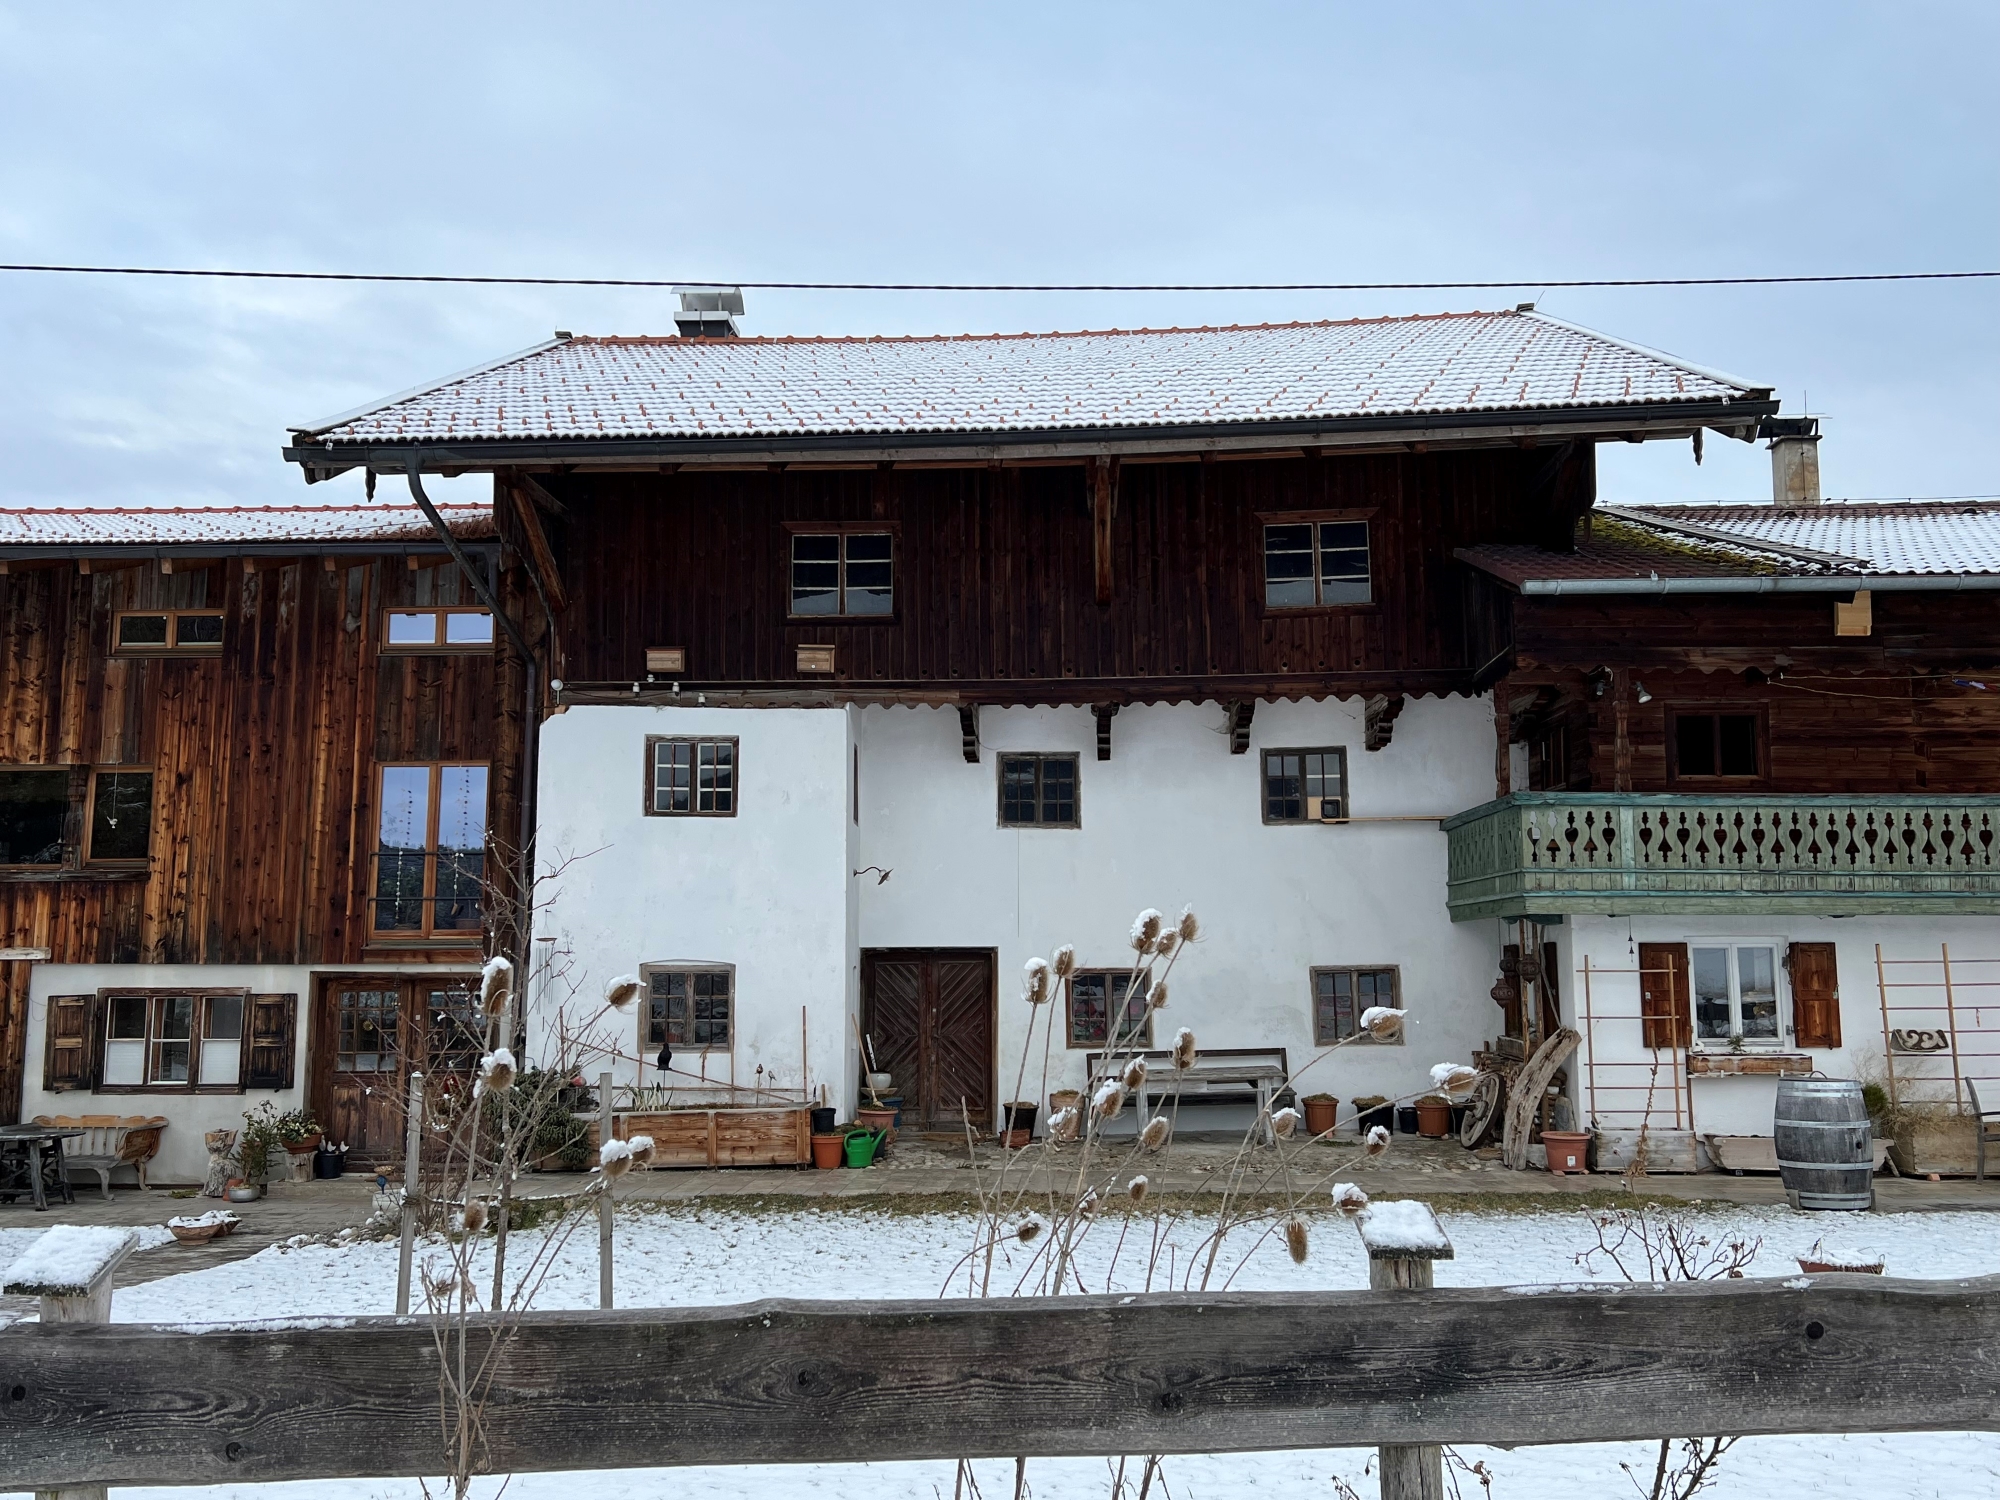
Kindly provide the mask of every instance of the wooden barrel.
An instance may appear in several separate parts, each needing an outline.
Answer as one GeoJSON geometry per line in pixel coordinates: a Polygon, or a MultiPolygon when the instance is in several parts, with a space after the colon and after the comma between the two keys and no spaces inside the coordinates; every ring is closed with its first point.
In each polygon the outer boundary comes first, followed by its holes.
{"type": "Polygon", "coordinates": [[[1774,1118],[1774,1149],[1785,1188],[1799,1209],[1854,1211],[1870,1209],[1873,1202],[1873,1159],[1872,1134],[1859,1081],[1786,1078],[1779,1081],[1774,1118]]]}

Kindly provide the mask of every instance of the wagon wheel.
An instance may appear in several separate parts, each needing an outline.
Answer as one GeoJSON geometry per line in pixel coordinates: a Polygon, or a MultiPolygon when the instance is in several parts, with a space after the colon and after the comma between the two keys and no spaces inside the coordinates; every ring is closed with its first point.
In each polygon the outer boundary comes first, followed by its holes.
{"type": "Polygon", "coordinates": [[[1482,1073],[1474,1084],[1459,1133],[1462,1145],[1468,1149],[1476,1149],[1490,1136],[1501,1117],[1506,1090],[1502,1078],[1496,1073],[1482,1073]]]}

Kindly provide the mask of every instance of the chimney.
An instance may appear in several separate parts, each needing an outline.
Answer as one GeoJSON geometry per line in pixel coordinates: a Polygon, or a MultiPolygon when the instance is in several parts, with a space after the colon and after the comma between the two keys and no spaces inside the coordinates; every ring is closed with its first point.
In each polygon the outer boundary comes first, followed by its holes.
{"type": "Polygon", "coordinates": [[[730,287],[676,287],[681,309],[674,315],[678,332],[684,337],[713,338],[735,338],[739,332],[734,319],[744,314],[744,301],[740,288],[730,287]]]}
{"type": "Polygon", "coordinates": [[[1820,478],[1817,449],[1820,438],[1818,419],[1810,416],[1769,418],[1762,424],[1759,435],[1770,440],[1773,482],[1773,504],[1780,506],[1818,505],[1821,501],[1820,478]]]}

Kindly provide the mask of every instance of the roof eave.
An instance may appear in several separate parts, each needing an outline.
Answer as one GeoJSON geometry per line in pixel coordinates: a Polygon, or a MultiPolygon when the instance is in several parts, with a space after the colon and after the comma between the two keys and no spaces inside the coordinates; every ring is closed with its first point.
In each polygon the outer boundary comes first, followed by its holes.
{"type": "Polygon", "coordinates": [[[1512,580],[1488,569],[1483,570],[1524,596],[1811,593],[1852,595],[1858,591],[1887,592],[1943,592],[2000,590],[2000,574],[1888,574],[1629,577],[1537,579],[1512,580]]]}
{"type": "Polygon", "coordinates": [[[362,466],[381,472],[405,471],[414,460],[424,473],[483,471],[514,466],[593,467],[706,463],[905,462],[993,462],[1011,459],[1247,451],[1305,444],[1334,447],[1413,443],[1491,446],[1526,438],[1645,439],[1683,437],[1698,429],[1749,429],[1778,408],[1767,391],[1753,390],[1741,398],[1640,403],[1618,406],[1512,409],[1139,427],[1104,427],[974,432],[955,431],[694,438],[531,439],[374,443],[296,443],[283,449],[284,460],[300,465],[310,483],[362,466]]]}

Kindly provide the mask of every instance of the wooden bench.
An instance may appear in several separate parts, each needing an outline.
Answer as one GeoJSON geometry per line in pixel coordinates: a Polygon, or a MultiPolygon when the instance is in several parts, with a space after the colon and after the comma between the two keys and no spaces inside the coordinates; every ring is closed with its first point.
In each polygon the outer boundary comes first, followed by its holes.
{"type": "Polygon", "coordinates": [[[110,1200],[110,1172],[120,1166],[133,1166],[141,1191],[149,1191],[146,1175],[147,1164],[159,1151],[161,1135],[169,1121],[164,1117],[88,1115],[80,1116],[35,1116],[32,1124],[84,1130],[85,1134],[70,1141],[64,1155],[65,1176],[83,1170],[98,1174],[103,1199],[110,1200]]]}
{"type": "Polygon", "coordinates": [[[1253,1103],[1259,1112],[1262,1136],[1268,1144],[1273,1140],[1269,1119],[1270,1105],[1289,1080],[1287,1052],[1282,1048],[1208,1050],[1199,1053],[1195,1065],[1182,1073],[1174,1070],[1171,1051],[1155,1050],[1118,1055],[1114,1069],[1108,1053],[1087,1053],[1091,1091],[1137,1056],[1147,1061],[1147,1078],[1134,1099],[1142,1122],[1152,1115],[1152,1100],[1207,1103],[1253,1103]]]}

